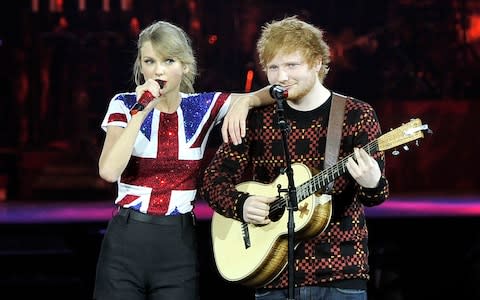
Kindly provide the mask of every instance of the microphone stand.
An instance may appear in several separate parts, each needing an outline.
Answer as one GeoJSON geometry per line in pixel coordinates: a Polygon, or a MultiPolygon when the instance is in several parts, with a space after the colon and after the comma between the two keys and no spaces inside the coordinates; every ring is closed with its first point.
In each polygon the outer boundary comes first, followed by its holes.
{"type": "Polygon", "coordinates": [[[288,212],[288,262],[287,260],[288,268],[288,299],[295,299],[294,287],[295,283],[294,278],[294,251],[295,235],[294,211],[298,210],[297,195],[296,189],[293,176],[293,170],[291,166],[291,160],[288,148],[287,138],[290,128],[285,120],[283,103],[285,99],[277,99],[277,107],[278,125],[281,130],[286,166],[285,172],[288,179],[288,190],[282,189],[280,185],[278,192],[288,192],[287,208],[288,212]]]}

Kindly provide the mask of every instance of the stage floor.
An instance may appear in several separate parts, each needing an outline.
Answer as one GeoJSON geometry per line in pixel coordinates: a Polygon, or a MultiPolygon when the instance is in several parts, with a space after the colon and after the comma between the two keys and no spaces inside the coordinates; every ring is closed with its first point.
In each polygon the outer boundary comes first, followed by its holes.
{"type": "MultiPolygon", "coordinates": [[[[480,227],[480,196],[475,195],[459,196],[394,196],[380,206],[366,209],[369,232],[370,263],[369,300],[480,299],[478,284],[480,276],[480,234],[476,229],[480,227]]],[[[116,211],[112,201],[64,201],[52,202],[46,201],[9,201],[0,203],[0,264],[2,268],[0,275],[0,287],[4,292],[0,293],[1,299],[31,299],[39,296],[51,299],[91,300],[97,258],[104,232],[108,221],[116,211]]],[[[210,221],[212,210],[204,203],[198,203],[195,210],[199,220],[197,228],[199,240],[200,276],[202,300],[227,295],[233,300],[253,299],[252,289],[226,282],[217,273],[211,248],[210,221]]]]}
{"type": "MultiPolygon", "coordinates": [[[[40,201],[24,201],[14,200],[10,201],[0,202],[0,223],[8,224],[53,223],[78,222],[99,222],[108,221],[116,211],[112,201],[107,200],[103,201],[68,201],[70,200],[50,202],[42,200],[40,201]]],[[[438,217],[465,217],[480,216],[480,195],[465,195],[455,196],[450,195],[446,196],[398,196],[390,198],[384,203],[376,207],[366,208],[366,213],[368,218],[438,217]]],[[[213,211],[205,202],[198,202],[195,208],[195,212],[198,219],[203,220],[207,220],[211,218],[213,211]]]]}

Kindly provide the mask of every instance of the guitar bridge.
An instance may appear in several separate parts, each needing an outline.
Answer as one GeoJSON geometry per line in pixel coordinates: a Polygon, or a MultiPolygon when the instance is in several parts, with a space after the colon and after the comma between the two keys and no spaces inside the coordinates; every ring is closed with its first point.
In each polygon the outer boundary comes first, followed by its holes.
{"type": "Polygon", "coordinates": [[[246,222],[242,222],[242,236],[244,241],[245,249],[248,249],[251,245],[250,238],[249,234],[248,225],[246,222]]]}

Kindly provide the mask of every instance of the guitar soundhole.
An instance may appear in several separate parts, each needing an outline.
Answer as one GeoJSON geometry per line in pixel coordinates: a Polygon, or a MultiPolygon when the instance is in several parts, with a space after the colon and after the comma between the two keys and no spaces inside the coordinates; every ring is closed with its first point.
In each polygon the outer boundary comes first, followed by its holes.
{"type": "Polygon", "coordinates": [[[270,207],[269,218],[271,221],[275,222],[279,220],[283,215],[285,210],[285,206],[281,204],[283,204],[285,200],[283,198],[279,198],[273,202],[272,203],[270,207]]]}

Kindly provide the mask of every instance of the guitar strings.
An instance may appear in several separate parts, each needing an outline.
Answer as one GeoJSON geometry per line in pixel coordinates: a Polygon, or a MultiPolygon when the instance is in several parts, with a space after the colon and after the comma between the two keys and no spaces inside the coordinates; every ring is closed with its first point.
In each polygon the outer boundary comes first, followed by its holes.
{"type": "MultiPolygon", "coordinates": [[[[327,180],[332,176],[331,180],[335,180],[335,172],[339,176],[346,172],[346,168],[345,165],[347,160],[351,157],[355,159],[352,153],[343,158],[335,165],[327,169],[322,171],[314,176],[309,180],[301,184],[297,188],[297,198],[301,198],[300,202],[327,185],[330,181],[327,180]],[[315,184],[312,188],[312,183],[315,184]]],[[[388,143],[387,136],[393,136],[397,140],[402,137],[405,138],[405,130],[400,130],[405,127],[411,127],[415,120],[413,120],[394,130],[382,135],[384,145],[384,149],[389,149],[398,144],[394,144],[391,140],[389,145],[384,143],[388,143]]],[[[273,202],[270,206],[273,213],[280,209],[283,210],[287,204],[289,198],[287,193],[285,197],[281,197],[273,202]],[[281,201],[283,199],[286,201],[281,201]]],[[[379,137],[364,146],[363,149],[369,154],[379,151],[378,143],[379,137]]],[[[417,132],[412,136],[408,136],[408,141],[423,137],[424,136],[417,132]]]]}
{"type": "MultiPolygon", "coordinates": [[[[353,152],[347,156],[343,158],[335,165],[327,169],[322,171],[313,177],[309,180],[301,184],[297,188],[297,195],[300,200],[301,201],[305,199],[327,185],[330,181],[328,179],[334,180],[336,178],[335,173],[339,176],[346,172],[346,167],[345,165],[348,159],[351,157],[355,160],[353,152]],[[311,181],[316,185],[312,186],[311,181]]],[[[285,197],[282,197],[276,200],[270,205],[271,213],[276,211],[280,209],[283,210],[286,206],[290,197],[286,193],[285,197]],[[281,201],[283,199],[286,201],[281,201]]],[[[372,154],[378,150],[378,141],[377,139],[370,142],[362,148],[369,154],[372,154]]]]}

